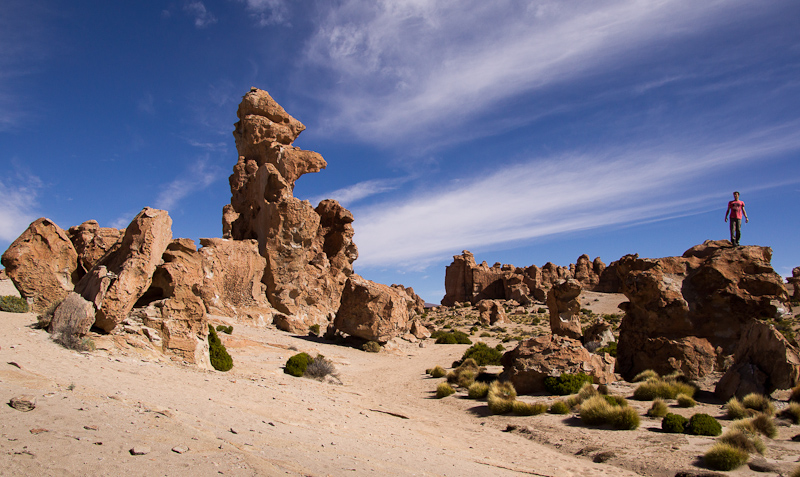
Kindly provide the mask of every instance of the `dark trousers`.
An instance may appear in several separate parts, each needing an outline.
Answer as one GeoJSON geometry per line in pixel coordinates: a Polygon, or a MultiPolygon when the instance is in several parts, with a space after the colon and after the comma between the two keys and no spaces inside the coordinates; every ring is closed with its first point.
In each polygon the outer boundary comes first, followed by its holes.
{"type": "Polygon", "coordinates": [[[737,219],[731,218],[730,221],[730,229],[731,241],[733,245],[739,245],[741,234],[741,219],[737,219]]]}

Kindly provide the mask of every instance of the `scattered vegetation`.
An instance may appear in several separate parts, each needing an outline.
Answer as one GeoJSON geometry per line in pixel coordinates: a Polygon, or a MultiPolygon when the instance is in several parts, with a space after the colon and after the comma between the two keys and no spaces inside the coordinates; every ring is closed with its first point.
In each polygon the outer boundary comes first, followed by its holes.
{"type": "Polygon", "coordinates": [[[704,455],[703,461],[707,467],[714,470],[728,471],[733,470],[745,464],[749,458],[749,454],[745,451],[739,448],[723,442],[716,442],[704,455]]]}
{"type": "Polygon", "coordinates": [[[732,429],[725,432],[718,440],[719,441],[741,449],[749,453],[756,452],[760,454],[764,454],[766,448],[763,442],[756,433],[750,431],[739,429],[732,429]]]}
{"type": "Polygon", "coordinates": [[[741,402],[743,406],[747,409],[753,410],[757,413],[762,413],[771,416],[775,415],[775,408],[770,399],[762,394],[755,393],[751,393],[745,396],[744,396],[741,402]]]}
{"type": "Polygon", "coordinates": [[[570,413],[570,407],[564,401],[560,400],[555,400],[550,407],[549,412],[553,414],[559,414],[564,415],[570,413]]]}
{"type": "Polygon", "coordinates": [[[567,395],[577,393],[585,383],[592,383],[594,378],[582,372],[575,374],[564,373],[557,377],[550,376],[544,379],[544,385],[548,392],[559,395],[567,395]]]}
{"type": "Polygon", "coordinates": [[[598,394],[583,401],[580,406],[580,417],[582,422],[589,425],[600,425],[609,424],[618,429],[631,430],[638,428],[641,420],[635,410],[626,404],[623,406],[612,404],[602,395],[598,394]]]}
{"type": "Polygon", "coordinates": [[[434,338],[434,334],[438,334],[435,338],[435,344],[472,344],[472,342],[467,334],[461,331],[445,332],[441,332],[437,331],[432,334],[434,338]]]}
{"type": "Polygon", "coordinates": [[[746,419],[737,420],[730,425],[730,429],[734,429],[759,433],[770,438],[775,438],[777,435],[777,427],[772,417],[765,414],[758,414],[754,416],[746,419]]]}
{"type": "Polygon", "coordinates": [[[661,426],[663,431],[670,433],[684,433],[686,425],[688,424],[688,419],[680,415],[671,413],[667,413],[662,420],[661,426]]]}
{"type": "Polygon", "coordinates": [[[455,393],[455,391],[450,384],[446,382],[442,382],[437,386],[436,393],[436,398],[439,399],[449,396],[455,393]]]}
{"type": "Polygon", "coordinates": [[[318,324],[314,324],[309,327],[309,332],[315,336],[319,336],[320,334],[320,325],[318,324]]]}
{"type": "Polygon", "coordinates": [[[800,402],[800,384],[797,385],[791,389],[791,393],[789,399],[790,402],[800,402]]]}
{"type": "Polygon", "coordinates": [[[449,373],[446,375],[448,383],[453,384],[457,384],[458,386],[468,388],[475,380],[475,378],[481,369],[473,359],[467,358],[459,365],[449,373]]]}
{"type": "Polygon", "coordinates": [[[659,378],[649,378],[637,387],[634,392],[634,399],[648,401],[656,398],[669,399],[675,399],[679,393],[691,397],[695,394],[696,389],[690,384],[678,381],[669,381],[659,378]]]}
{"type": "Polygon", "coordinates": [[[427,371],[427,372],[431,377],[436,378],[440,378],[446,376],[446,372],[444,368],[438,365],[433,368],[427,371]]]}
{"type": "Polygon", "coordinates": [[[479,366],[494,365],[500,365],[500,361],[502,357],[503,353],[496,348],[492,348],[482,342],[478,342],[466,350],[461,360],[465,360],[469,358],[473,359],[479,366]]]}
{"type": "Polygon", "coordinates": [[[210,362],[213,368],[219,371],[226,372],[233,368],[233,362],[232,358],[221,341],[214,328],[209,324],[209,336],[208,334],[210,362]]]}
{"type": "Polygon", "coordinates": [[[313,358],[305,352],[301,352],[289,358],[284,368],[284,373],[297,377],[302,377],[313,358]]]}
{"type": "Polygon", "coordinates": [[[21,297],[15,296],[5,295],[7,296],[0,296],[0,311],[6,312],[19,313],[26,313],[29,311],[29,307],[27,301],[21,297]]]}
{"type": "Polygon", "coordinates": [[[233,330],[233,326],[231,325],[227,326],[223,325],[219,324],[221,325],[217,325],[216,330],[222,332],[226,334],[231,335],[233,330]]]}
{"type": "Polygon", "coordinates": [[[314,379],[321,380],[330,375],[334,377],[338,376],[338,372],[333,363],[322,355],[317,355],[308,365],[303,376],[314,379]]]}
{"type": "Polygon", "coordinates": [[[517,395],[516,391],[510,382],[505,382],[495,381],[490,385],[487,397],[487,401],[489,409],[493,414],[503,414],[511,411],[512,407],[517,395]]]}
{"type": "Polygon", "coordinates": [[[750,415],[747,410],[738,398],[733,397],[723,406],[726,411],[726,416],[731,419],[736,420],[745,418],[750,415]]]}
{"type": "Polygon", "coordinates": [[[602,354],[607,353],[613,357],[617,357],[617,342],[613,341],[614,342],[609,342],[606,346],[596,349],[595,352],[597,354],[602,354]]]}
{"type": "Polygon", "coordinates": [[[800,424],[800,403],[794,402],[790,402],[787,408],[786,408],[781,412],[781,416],[789,419],[795,424],[800,424]]]}
{"type": "Polygon", "coordinates": [[[546,412],[548,408],[546,403],[528,403],[521,401],[516,400],[512,402],[512,412],[517,415],[524,416],[532,416],[541,414],[546,412]]]}
{"type": "Polygon", "coordinates": [[[368,341],[362,345],[362,350],[366,352],[376,353],[380,352],[382,348],[380,344],[378,342],[374,341],[368,341]]]}
{"type": "Polygon", "coordinates": [[[713,417],[707,414],[699,413],[692,416],[689,420],[685,428],[685,432],[692,435],[717,436],[722,433],[722,428],[718,421],[713,417]]]}
{"type": "Polygon", "coordinates": [[[696,406],[696,401],[692,397],[685,394],[677,394],[676,398],[678,406],[684,408],[690,408],[696,406]]]}
{"type": "Polygon", "coordinates": [[[655,398],[650,408],[647,412],[647,416],[652,417],[662,417],[662,418],[668,414],[668,409],[667,405],[664,400],[660,398],[655,398]]]}
{"type": "Polygon", "coordinates": [[[489,384],[482,382],[474,382],[468,389],[468,397],[471,399],[479,399],[486,398],[488,394],[489,390],[489,384]]]}
{"type": "Polygon", "coordinates": [[[646,381],[650,379],[656,379],[660,378],[659,374],[655,371],[651,369],[647,369],[639,373],[633,378],[632,382],[641,382],[646,381]]]}

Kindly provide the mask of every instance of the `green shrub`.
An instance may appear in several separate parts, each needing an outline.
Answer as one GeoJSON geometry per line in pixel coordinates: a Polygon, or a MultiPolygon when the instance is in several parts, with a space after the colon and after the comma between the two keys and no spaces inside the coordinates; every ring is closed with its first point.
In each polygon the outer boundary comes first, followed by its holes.
{"type": "Polygon", "coordinates": [[[441,333],[436,339],[435,343],[438,344],[472,344],[472,343],[467,334],[458,330],[453,332],[449,332],[441,333]]]}
{"type": "Polygon", "coordinates": [[[722,436],[718,438],[719,442],[725,443],[741,449],[749,453],[757,452],[763,455],[766,449],[764,444],[756,433],[750,431],[737,429],[732,429],[725,432],[722,436]]]}
{"type": "Polygon", "coordinates": [[[222,325],[217,325],[216,330],[224,333],[229,335],[232,334],[233,329],[233,325],[228,326],[222,325]]]}
{"type": "Polygon", "coordinates": [[[790,402],[787,408],[786,408],[781,412],[781,416],[789,419],[795,424],[800,424],[800,403],[794,402],[790,402]]]}
{"type": "Polygon", "coordinates": [[[301,352],[289,358],[286,363],[284,369],[284,373],[297,377],[302,377],[306,371],[307,367],[314,360],[311,356],[304,352],[301,352]]]}
{"type": "Polygon", "coordinates": [[[647,416],[652,417],[662,417],[666,416],[668,412],[668,408],[664,400],[660,398],[655,398],[650,408],[647,412],[647,416]]]}
{"type": "Polygon", "coordinates": [[[774,406],[768,397],[757,393],[750,393],[742,398],[741,403],[745,408],[754,410],[754,411],[772,416],[775,414],[775,408],[774,406]]]}
{"type": "Polygon", "coordinates": [[[29,307],[27,301],[21,297],[8,295],[6,296],[0,296],[0,311],[6,312],[19,313],[26,313],[29,311],[29,307]]]}
{"type": "Polygon", "coordinates": [[[382,347],[381,346],[378,342],[374,341],[368,341],[362,345],[362,350],[366,352],[374,353],[378,353],[380,352],[382,347]]]}
{"type": "Polygon", "coordinates": [[[607,353],[613,357],[617,357],[617,342],[609,342],[606,346],[596,349],[594,353],[599,354],[607,353]]]}
{"type": "Polygon", "coordinates": [[[471,399],[480,399],[484,398],[488,395],[489,389],[489,384],[481,382],[474,382],[468,389],[468,397],[471,399]]]}
{"type": "Polygon", "coordinates": [[[683,433],[688,422],[686,418],[680,415],[671,413],[667,413],[662,420],[661,426],[663,431],[670,433],[683,433]]]}
{"type": "Polygon", "coordinates": [[[692,416],[685,427],[685,432],[692,435],[717,436],[721,434],[722,428],[718,421],[713,417],[707,414],[699,413],[692,416]]]}
{"type": "Polygon", "coordinates": [[[550,394],[565,395],[573,394],[579,392],[584,384],[594,382],[592,377],[581,372],[576,374],[563,373],[558,377],[549,376],[545,378],[544,383],[545,387],[550,394]]]}
{"type": "Polygon", "coordinates": [[[440,399],[451,395],[455,393],[455,390],[447,382],[443,382],[438,384],[436,391],[436,398],[440,399]]]}
{"type": "Polygon", "coordinates": [[[612,411],[611,422],[614,428],[622,430],[634,430],[638,428],[640,424],[640,417],[634,408],[627,406],[615,406],[612,411]]]}
{"type": "Polygon", "coordinates": [[[736,420],[745,418],[751,415],[751,412],[748,412],[748,410],[736,397],[732,397],[724,406],[728,418],[736,420]]]}
{"type": "Polygon", "coordinates": [[[318,324],[314,324],[309,327],[309,329],[310,333],[316,336],[319,336],[320,332],[320,325],[318,324]]]}
{"type": "Polygon", "coordinates": [[[492,336],[491,333],[484,331],[478,336],[483,337],[490,337],[492,336]]]}
{"type": "Polygon", "coordinates": [[[437,365],[428,372],[429,375],[434,378],[439,378],[443,377],[447,374],[446,373],[445,369],[438,365],[437,365]]]}
{"type": "Polygon", "coordinates": [[[559,414],[564,415],[570,413],[570,408],[565,402],[560,400],[557,400],[552,403],[550,407],[549,412],[553,414],[559,414]]]}
{"type": "Polygon", "coordinates": [[[540,306],[537,310],[537,313],[541,314],[546,313],[548,312],[547,308],[541,307],[540,306]]]}
{"type": "Polygon", "coordinates": [[[471,357],[479,366],[494,365],[500,365],[500,361],[503,355],[501,351],[495,348],[491,348],[482,342],[478,342],[466,350],[462,358],[463,361],[471,357]]]}
{"type": "Polygon", "coordinates": [[[747,452],[743,450],[726,443],[718,442],[711,447],[704,455],[703,461],[707,467],[714,470],[728,471],[733,470],[745,464],[748,460],[749,456],[747,452]]]}
{"type": "Polygon", "coordinates": [[[684,408],[688,408],[696,406],[696,401],[691,397],[684,394],[677,394],[676,398],[678,406],[684,408]]]}
{"type": "Polygon", "coordinates": [[[602,395],[606,401],[613,406],[617,406],[622,407],[628,406],[627,400],[623,396],[617,395],[602,395]]]}
{"type": "Polygon", "coordinates": [[[633,378],[632,382],[639,382],[646,381],[650,379],[659,379],[660,377],[657,372],[651,369],[647,369],[639,373],[633,378]]]}
{"type": "MultiPolygon", "coordinates": [[[[475,376],[479,373],[481,369],[472,358],[467,358],[460,363],[457,367],[447,374],[447,381],[452,384],[457,384],[463,387],[468,387],[474,382],[475,376]]],[[[458,363],[457,361],[454,365],[458,363]]]]}
{"type": "Polygon", "coordinates": [[[208,335],[210,361],[213,368],[219,371],[229,371],[233,366],[233,362],[232,358],[221,341],[213,327],[208,324],[209,330],[209,337],[208,335]]]}
{"type": "Polygon", "coordinates": [[[532,416],[541,414],[547,411],[547,405],[543,403],[536,403],[532,404],[521,401],[516,400],[512,402],[512,412],[517,415],[524,416],[532,416]]]}
{"type": "Polygon", "coordinates": [[[696,389],[689,384],[675,381],[669,382],[661,379],[651,378],[638,386],[634,391],[634,398],[638,400],[652,400],[656,398],[669,399],[675,399],[678,394],[684,394],[690,397],[694,395],[696,389]]]}

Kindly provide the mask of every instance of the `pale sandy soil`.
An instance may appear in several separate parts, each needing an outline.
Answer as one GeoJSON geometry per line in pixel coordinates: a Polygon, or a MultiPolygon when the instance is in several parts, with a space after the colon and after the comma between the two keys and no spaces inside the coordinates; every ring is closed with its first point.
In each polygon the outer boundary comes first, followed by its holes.
{"type": "MultiPolygon", "coordinates": [[[[375,354],[277,331],[234,324],[233,336],[221,335],[236,364],[229,373],[207,371],[159,360],[135,350],[111,351],[108,338],[96,338],[99,349],[91,353],[72,352],[52,342],[46,332],[32,328],[37,318],[32,314],[0,313],[0,398],[7,403],[12,397],[24,394],[36,396],[37,408],[23,413],[6,405],[0,406],[0,475],[411,475],[538,475],[543,476],[674,475],[676,470],[696,468],[693,464],[713,440],[709,438],[660,434],[657,421],[645,419],[637,431],[617,431],[583,426],[577,418],[551,415],[524,417],[488,415],[485,402],[465,399],[463,391],[440,401],[431,397],[439,380],[426,377],[425,370],[437,364],[447,366],[462,355],[467,345],[404,344],[398,351],[375,354]],[[282,366],[297,351],[323,354],[338,366],[342,386],[284,375],[282,366]],[[609,449],[617,455],[604,464],[592,463],[592,455],[609,449]],[[131,448],[149,446],[148,454],[133,457],[131,448]]],[[[779,438],[769,444],[768,460],[788,471],[800,456],[800,444],[789,440],[800,428],[781,426],[779,438]]],[[[591,308],[597,312],[620,297],[600,297],[591,308]]],[[[16,293],[9,281],[0,281],[0,295],[16,293]]],[[[754,472],[745,467],[729,475],[779,475],[754,472]]],[[[721,416],[719,404],[708,404],[708,413],[721,416]]],[[[633,392],[630,385],[613,388],[623,394],[633,392]]],[[[630,401],[643,414],[649,404],[630,401]]],[[[521,398],[528,401],[551,400],[551,396],[521,398]]],[[[677,411],[689,415],[698,409],[677,411]]]]}

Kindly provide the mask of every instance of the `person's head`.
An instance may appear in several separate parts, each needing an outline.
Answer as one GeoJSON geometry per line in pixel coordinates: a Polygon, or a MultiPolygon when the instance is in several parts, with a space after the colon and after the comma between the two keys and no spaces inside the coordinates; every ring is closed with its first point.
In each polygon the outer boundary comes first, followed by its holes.
{"type": "Polygon", "coordinates": [[[734,191],[733,194],[734,200],[738,200],[740,195],[741,194],[737,191],[734,191]]]}

